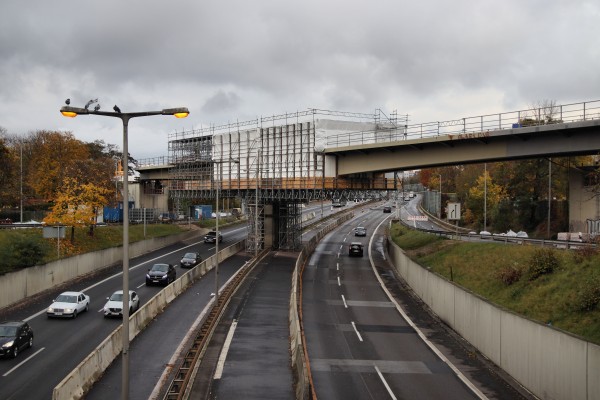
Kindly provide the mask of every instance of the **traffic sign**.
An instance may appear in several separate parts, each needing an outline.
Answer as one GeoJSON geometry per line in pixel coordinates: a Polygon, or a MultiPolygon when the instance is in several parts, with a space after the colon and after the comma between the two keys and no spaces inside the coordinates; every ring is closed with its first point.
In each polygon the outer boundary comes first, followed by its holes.
{"type": "Polygon", "coordinates": [[[448,203],[447,213],[448,219],[449,220],[460,220],[461,212],[460,207],[460,203],[448,203]]]}

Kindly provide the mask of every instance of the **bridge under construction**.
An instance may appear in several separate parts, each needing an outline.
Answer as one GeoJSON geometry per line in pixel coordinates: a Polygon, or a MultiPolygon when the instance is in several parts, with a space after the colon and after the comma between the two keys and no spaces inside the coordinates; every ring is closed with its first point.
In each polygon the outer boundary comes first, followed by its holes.
{"type": "Polygon", "coordinates": [[[169,196],[174,202],[176,209],[185,209],[184,204],[193,199],[241,198],[244,203],[248,217],[247,251],[254,252],[266,246],[283,249],[295,249],[300,247],[301,223],[301,204],[311,200],[338,199],[360,199],[379,197],[382,191],[398,189],[400,182],[393,178],[386,178],[383,172],[361,173],[344,176],[338,176],[335,156],[325,154],[324,149],[328,135],[360,131],[368,131],[377,138],[397,134],[405,128],[407,116],[399,120],[395,112],[390,117],[379,110],[372,114],[349,113],[311,109],[307,111],[273,116],[254,120],[173,133],[169,137],[169,196]]]}
{"type": "Polygon", "coordinates": [[[408,125],[408,116],[398,117],[396,112],[387,115],[378,109],[372,114],[339,112],[315,109],[171,134],[169,138],[169,159],[160,171],[168,170],[168,178],[160,174],[154,179],[149,173],[142,181],[144,193],[161,190],[166,179],[174,211],[182,212],[193,200],[241,197],[248,216],[248,251],[256,251],[264,248],[295,249],[300,247],[301,217],[301,204],[312,200],[377,198],[387,191],[400,189],[402,185],[395,172],[428,167],[532,158],[596,154],[600,149],[600,100],[562,105],[550,104],[544,107],[444,121],[408,125]]]}

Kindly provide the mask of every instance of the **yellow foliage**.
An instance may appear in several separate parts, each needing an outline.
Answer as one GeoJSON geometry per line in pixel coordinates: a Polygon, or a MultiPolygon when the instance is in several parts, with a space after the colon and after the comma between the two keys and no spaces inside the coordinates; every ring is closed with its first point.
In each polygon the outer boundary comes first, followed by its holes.
{"type": "Polygon", "coordinates": [[[98,209],[107,203],[107,197],[111,194],[110,190],[88,183],[80,184],[76,178],[66,178],[57,195],[54,206],[50,214],[43,221],[49,224],[54,224],[59,223],[64,225],[77,226],[81,226],[94,225],[96,218],[96,213],[98,209]]]}

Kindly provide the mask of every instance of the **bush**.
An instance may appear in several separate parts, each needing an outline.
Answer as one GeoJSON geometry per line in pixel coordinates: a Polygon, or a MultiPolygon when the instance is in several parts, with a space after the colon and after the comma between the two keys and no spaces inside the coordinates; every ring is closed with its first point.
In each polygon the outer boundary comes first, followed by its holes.
{"type": "Polygon", "coordinates": [[[591,311],[597,307],[600,302],[600,280],[596,279],[586,281],[579,290],[577,296],[575,300],[574,307],[576,311],[591,311]]]}
{"type": "Polygon", "coordinates": [[[536,249],[533,255],[529,261],[529,280],[532,281],[536,279],[542,275],[549,274],[559,267],[559,261],[555,251],[552,249],[540,248],[542,249],[536,249]]]}
{"type": "Polygon", "coordinates": [[[523,272],[517,263],[512,264],[514,265],[510,265],[503,268],[498,272],[498,277],[507,287],[519,281],[521,277],[523,272]]]}
{"type": "Polygon", "coordinates": [[[593,247],[589,245],[585,245],[574,250],[573,252],[573,256],[574,260],[576,263],[580,264],[584,261],[589,260],[598,254],[598,251],[596,247],[593,247]]]}
{"type": "Polygon", "coordinates": [[[11,263],[14,267],[21,268],[27,268],[39,264],[44,256],[44,250],[38,241],[31,237],[20,235],[13,238],[9,246],[12,257],[11,263]]]}

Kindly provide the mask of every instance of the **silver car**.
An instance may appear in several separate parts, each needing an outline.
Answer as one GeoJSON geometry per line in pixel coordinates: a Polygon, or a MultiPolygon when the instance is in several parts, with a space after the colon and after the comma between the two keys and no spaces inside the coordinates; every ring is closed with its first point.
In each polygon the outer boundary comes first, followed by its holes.
{"type": "MultiPolygon", "coordinates": [[[[104,317],[109,317],[113,316],[118,317],[122,317],[123,311],[123,290],[116,290],[111,296],[107,298],[107,302],[103,308],[104,317]]],[[[134,312],[138,310],[140,305],[140,299],[136,292],[130,289],[129,294],[129,311],[130,315],[134,312]]]]}
{"type": "Polygon", "coordinates": [[[59,295],[47,309],[47,317],[65,317],[76,318],[78,314],[84,311],[88,311],[91,297],[82,292],[64,292],[59,295]]]}

